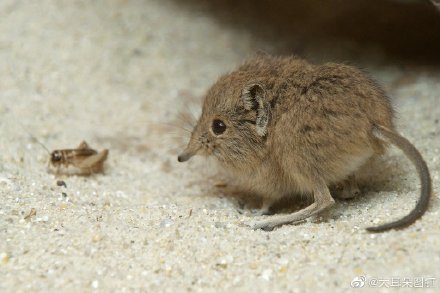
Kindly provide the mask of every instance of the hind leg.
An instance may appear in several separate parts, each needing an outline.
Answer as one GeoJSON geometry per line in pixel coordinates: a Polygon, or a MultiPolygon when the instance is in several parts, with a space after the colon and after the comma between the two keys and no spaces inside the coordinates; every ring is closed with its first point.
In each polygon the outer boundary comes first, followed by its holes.
{"type": "Polygon", "coordinates": [[[312,216],[333,205],[335,201],[332,197],[328,188],[325,183],[321,182],[315,187],[313,191],[314,203],[307,207],[297,212],[287,215],[273,216],[267,220],[257,222],[250,225],[254,229],[262,229],[268,231],[273,230],[273,228],[286,224],[302,222],[304,220],[312,216]]]}

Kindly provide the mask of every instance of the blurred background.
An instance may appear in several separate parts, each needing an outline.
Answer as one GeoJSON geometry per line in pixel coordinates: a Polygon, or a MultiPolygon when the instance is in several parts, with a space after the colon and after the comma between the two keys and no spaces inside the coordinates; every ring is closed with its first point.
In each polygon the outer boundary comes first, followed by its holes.
{"type": "Polygon", "coordinates": [[[376,54],[377,60],[393,62],[399,61],[427,65],[436,65],[440,60],[439,56],[440,48],[440,24],[439,13],[435,4],[424,0],[398,0],[376,1],[361,0],[349,1],[334,0],[326,1],[307,0],[289,1],[280,0],[270,1],[204,1],[178,1],[183,8],[212,16],[224,27],[245,30],[262,43],[262,47],[278,53],[294,53],[318,59],[334,59],[351,60],[362,62],[366,55],[376,54]]]}

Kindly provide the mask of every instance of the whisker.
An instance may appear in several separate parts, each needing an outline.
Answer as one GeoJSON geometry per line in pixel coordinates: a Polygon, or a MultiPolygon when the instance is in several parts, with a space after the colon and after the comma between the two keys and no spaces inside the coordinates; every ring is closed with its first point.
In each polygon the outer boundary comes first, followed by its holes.
{"type": "Polygon", "coordinates": [[[195,125],[198,119],[196,114],[194,113],[194,109],[191,109],[189,104],[186,104],[184,105],[186,112],[185,114],[190,115],[190,118],[192,118],[190,121],[193,126],[195,125]]]}
{"type": "Polygon", "coordinates": [[[185,128],[184,126],[180,125],[178,125],[170,123],[159,122],[157,123],[151,124],[154,125],[154,124],[156,125],[169,127],[175,129],[177,128],[178,129],[185,131],[187,133],[192,133],[192,129],[185,128]]]}
{"type": "Polygon", "coordinates": [[[187,112],[180,112],[176,117],[177,120],[183,125],[191,128],[192,129],[196,125],[197,119],[187,112]]]}

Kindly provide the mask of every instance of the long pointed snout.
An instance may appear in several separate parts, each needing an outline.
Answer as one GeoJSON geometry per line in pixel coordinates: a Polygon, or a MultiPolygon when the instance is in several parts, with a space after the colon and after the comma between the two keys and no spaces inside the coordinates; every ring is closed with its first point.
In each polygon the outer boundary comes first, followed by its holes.
{"type": "Polygon", "coordinates": [[[190,159],[193,155],[193,154],[185,152],[184,152],[178,156],[178,162],[184,162],[190,159]]]}
{"type": "Polygon", "coordinates": [[[188,160],[197,153],[197,149],[192,149],[189,147],[187,147],[178,157],[178,161],[180,162],[184,162],[188,160]]]}

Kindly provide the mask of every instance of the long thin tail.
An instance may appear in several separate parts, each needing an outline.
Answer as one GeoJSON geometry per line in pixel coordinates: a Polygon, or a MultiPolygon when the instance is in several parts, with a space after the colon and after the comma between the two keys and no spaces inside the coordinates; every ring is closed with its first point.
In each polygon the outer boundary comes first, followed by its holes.
{"type": "Polygon", "coordinates": [[[411,224],[421,217],[427,211],[432,188],[430,174],[427,166],[419,151],[406,139],[397,133],[384,127],[376,125],[372,133],[378,138],[394,145],[403,151],[405,154],[412,162],[415,166],[421,182],[421,193],[415,208],[407,215],[399,220],[375,227],[371,227],[367,228],[367,231],[372,232],[380,232],[391,229],[403,228],[411,224]]]}

